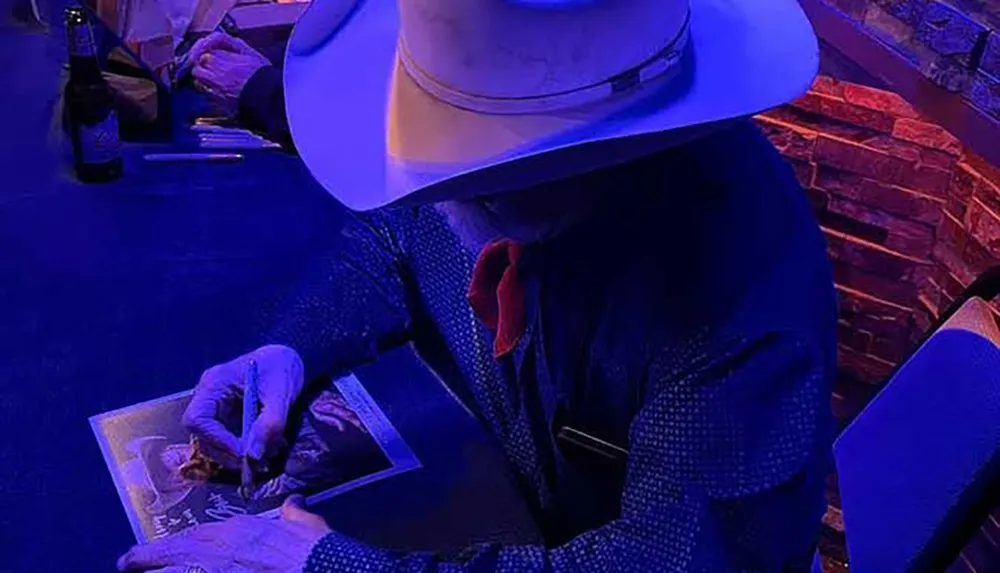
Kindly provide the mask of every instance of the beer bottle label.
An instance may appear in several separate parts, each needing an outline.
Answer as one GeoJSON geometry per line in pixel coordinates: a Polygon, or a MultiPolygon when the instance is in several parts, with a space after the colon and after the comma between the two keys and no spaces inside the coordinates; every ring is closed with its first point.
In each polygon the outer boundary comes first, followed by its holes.
{"type": "Polygon", "coordinates": [[[109,162],[120,157],[121,153],[117,118],[115,113],[112,109],[105,119],[94,125],[86,125],[82,124],[79,126],[80,158],[82,163],[91,164],[101,164],[109,162]]]}

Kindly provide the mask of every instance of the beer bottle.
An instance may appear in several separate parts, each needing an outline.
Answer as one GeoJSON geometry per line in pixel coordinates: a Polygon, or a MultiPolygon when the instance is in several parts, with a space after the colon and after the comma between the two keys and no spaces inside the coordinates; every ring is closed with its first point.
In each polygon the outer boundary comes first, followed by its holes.
{"type": "Polygon", "coordinates": [[[78,178],[85,182],[104,182],[118,179],[122,173],[122,161],[117,118],[113,105],[110,89],[102,74],[98,61],[95,41],[85,10],[79,6],[72,6],[65,9],[64,16],[68,37],[69,65],[70,76],[65,88],[66,121],[74,155],[74,167],[78,178]]]}

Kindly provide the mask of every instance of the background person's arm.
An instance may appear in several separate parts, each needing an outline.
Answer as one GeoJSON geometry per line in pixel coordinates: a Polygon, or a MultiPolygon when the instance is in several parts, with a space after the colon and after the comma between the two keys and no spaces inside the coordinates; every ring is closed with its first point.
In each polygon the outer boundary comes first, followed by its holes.
{"type": "Polygon", "coordinates": [[[288,125],[285,109],[285,103],[281,71],[273,66],[267,66],[257,70],[244,86],[240,93],[238,105],[238,118],[241,124],[252,130],[262,134],[268,139],[283,146],[286,150],[295,151],[288,125]]]}

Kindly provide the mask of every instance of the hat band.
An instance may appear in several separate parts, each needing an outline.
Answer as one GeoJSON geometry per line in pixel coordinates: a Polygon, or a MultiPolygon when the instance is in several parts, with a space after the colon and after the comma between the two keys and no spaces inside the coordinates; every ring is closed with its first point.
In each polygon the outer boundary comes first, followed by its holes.
{"type": "Polygon", "coordinates": [[[493,114],[525,114],[542,113],[595,102],[632,89],[677,71],[683,54],[688,45],[690,24],[690,9],[680,31],[660,52],[636,66],[600,82],[571,90],[543,95],[522,97],[496,97],[462,91],[443,83],[417,65],[407,49],[401,34],[397,51],[401,63],[413,81],[426,92],[438,99],[455,106],[477,112],[493,114]]]}

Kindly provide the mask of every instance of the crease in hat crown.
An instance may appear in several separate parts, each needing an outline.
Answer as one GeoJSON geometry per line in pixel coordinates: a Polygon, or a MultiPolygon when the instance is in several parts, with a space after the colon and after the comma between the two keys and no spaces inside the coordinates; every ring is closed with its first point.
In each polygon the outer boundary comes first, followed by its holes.
{"type": "Polygon", "coordinates": [[[690,17],[689,0],[398,0],[400,27],[398,55],[412,81],[433,96],[455,106],[486,113],[539,113],[595,101],[675,71],[688,42],[690,17]]]}

